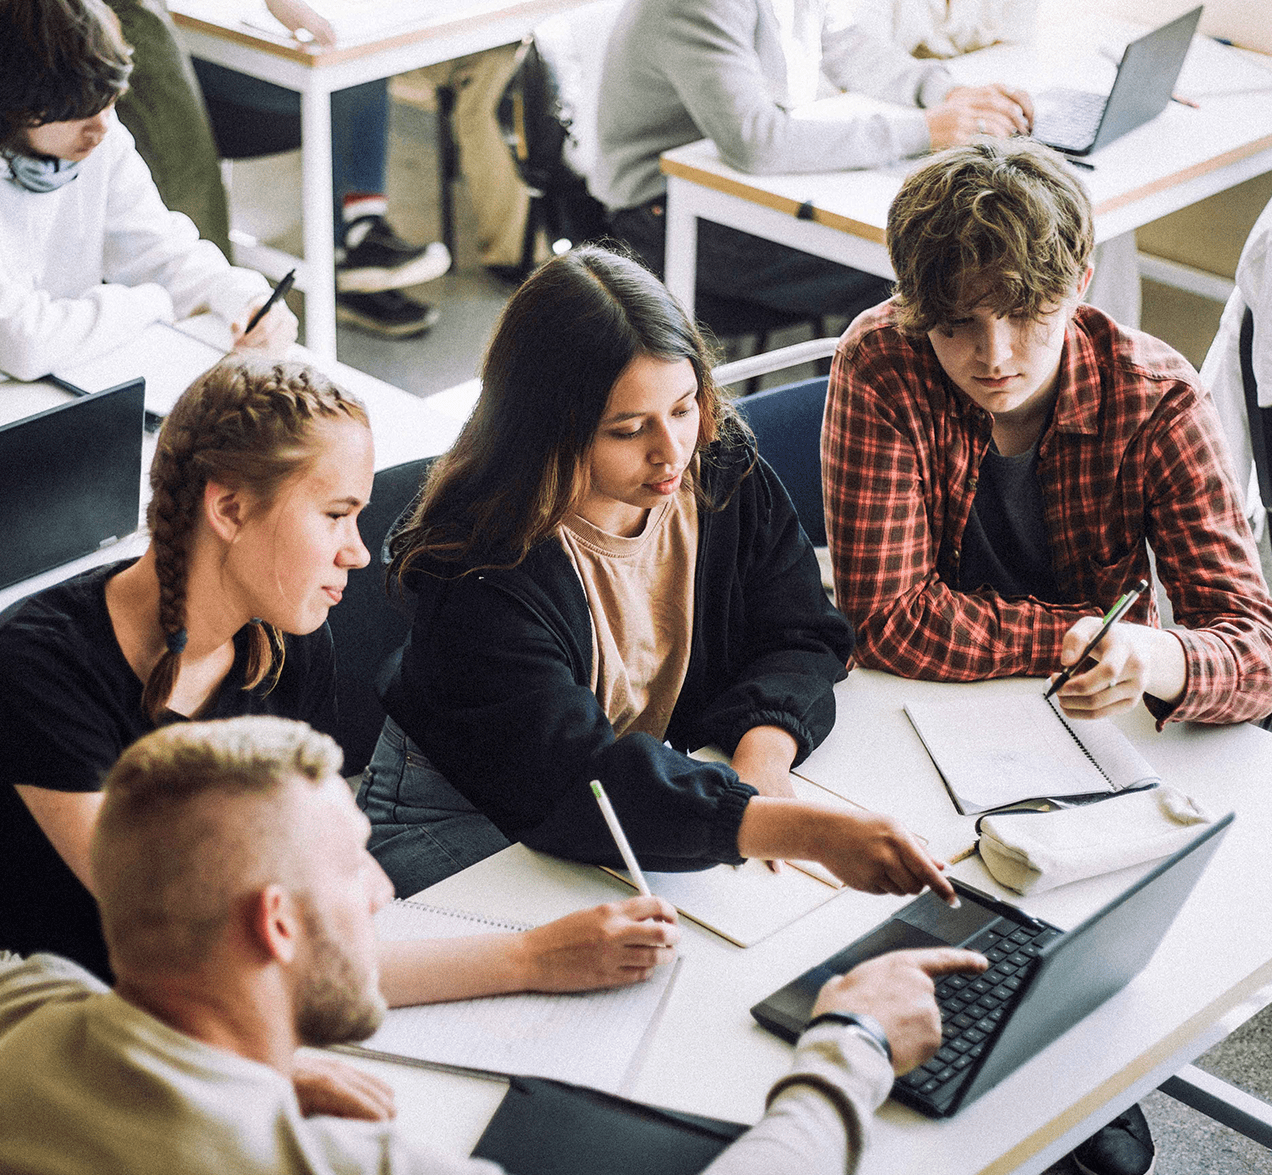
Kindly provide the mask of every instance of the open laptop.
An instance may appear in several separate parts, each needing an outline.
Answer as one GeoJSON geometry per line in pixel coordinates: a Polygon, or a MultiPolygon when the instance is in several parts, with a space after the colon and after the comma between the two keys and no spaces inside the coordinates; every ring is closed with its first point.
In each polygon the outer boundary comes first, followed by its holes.
{"type": "Polygon", "coordinates": [[[868,959],[895,949],[952,945],[980,951],[992,961],[984,976],[949,976],[935,988],[943,1022],[943,1043],[935,1058],[894,1082],[891,1096],[931,1117],[949,1116],[984,1093],[1127,984],[1148,962],[1235,816],[1229,812],[1068,933],[954,879],[963,906],[954,911],[929,891],[883,924],[751,1008],[752,1014],[764,1027],[793,1043],[807,1022],[823,982],[868,959]]]}
{"type": "Polygon", "coordinates": [[[145,380],[138,378],[110,389],[61,404],[0,426],[0,537],[0,588],[94,551],[138,529],[139,517],[145,380]]]}
{"type": "Polygon", "coordinates": [[[1109,95],[1070,89],[1050,89],[1036,96],[1033,138],[1069,155],[1083,156],[1109,143],[1158,115],[1169,103],[1202,12],[1200,6],[1127,45],[1109,95]]]}

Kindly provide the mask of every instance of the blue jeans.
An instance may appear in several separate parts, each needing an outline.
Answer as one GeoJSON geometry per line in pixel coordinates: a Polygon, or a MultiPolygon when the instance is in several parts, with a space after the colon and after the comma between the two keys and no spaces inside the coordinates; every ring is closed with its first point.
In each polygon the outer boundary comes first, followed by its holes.
{"type": "Polygon", "coordinates": [[[357,802],[373,824],[369,849],[393,882],[397,897],[407,897],[510,845],[498,828],[450,785],[392,719],[387,719],[358,791],[357,802]]]}
{"type": "MultiPolygon", "coordinates": [[[[334,234],[338,245],[344,240],[343,198],[353,192],[383,194],[385,190],[389,104],[387,80],[381,79],[331,93],[331,114],[334,234]]],[[[299,137],[300,93],[196,58],[193,63],[203,92],[209,100],[220,99],[249,109],[266,119],[294,120],[299,137]]]]}

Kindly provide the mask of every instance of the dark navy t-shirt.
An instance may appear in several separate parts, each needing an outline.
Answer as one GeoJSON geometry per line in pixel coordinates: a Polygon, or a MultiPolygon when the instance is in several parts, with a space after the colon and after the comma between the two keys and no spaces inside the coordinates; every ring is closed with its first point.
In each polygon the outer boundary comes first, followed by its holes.
{"type": "MultiPolygon", "coordinates": [[[[13,785],[28,784],[66,792],[97,792],[105,775],[128,745],[154,728],[141,709],[143,685],[128,664],[115,638],[105,601],[105,582],[129,563],[120,562],[93,570],[32,596],[0,629],[0,949],[26,954],[41,950],[66,956],[109,981],[109,970],[95,902],[43,833],[13,785]]],[[[301,719],[333,736],[336,732],[334,649],[326,624],[311,635],[285,638],[285,659],[276,685],[243,690],[248,644],[246,628],[235,636],[235,661],[216,695],[199,715],[200,719],[266,714],[301,719]]],[[[185,720],[172,713],[167,721],[185,720]]]]}

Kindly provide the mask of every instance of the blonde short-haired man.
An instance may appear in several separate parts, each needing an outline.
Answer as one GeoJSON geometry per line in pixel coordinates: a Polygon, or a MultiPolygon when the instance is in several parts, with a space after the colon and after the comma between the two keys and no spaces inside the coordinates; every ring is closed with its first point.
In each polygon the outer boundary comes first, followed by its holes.
{"type": "MultiPolygon", "coordinates": [[[[0,956],[0,1170],[41,1175],[331,1173],[406,1171],[437,1175],[496,1171],[491,1164],[428,1151],[426,1139],[405,1138],[390,1122],[303,1116],[292,1083],[297,1048],[366,1038],[384,1015],[373,913],[392,897],[389,881],[365,848],[369,827],[339,773],[340,753],[332,741],[301,723],[271,717],[166,725],[133,745],[112,769],[93,843],[92,867],[117,986],[112,993],[81,968],[50,956],[0,956]]],[[[777,1085],[763,1122],[716,1160],[713,1175],[843,1172],[854,1169],[870,1113],[886,1096],[894,1075],[921,1063],[941,1042],[932,975],[983,969],[986,960],[966,951],[894,952],[827,984],[816,1011],[836,1009],[873,1015],[891,1043],[892,1065],[869,1029],[826,1022],[806,1032],[791,1073],[777,1085]]]]}

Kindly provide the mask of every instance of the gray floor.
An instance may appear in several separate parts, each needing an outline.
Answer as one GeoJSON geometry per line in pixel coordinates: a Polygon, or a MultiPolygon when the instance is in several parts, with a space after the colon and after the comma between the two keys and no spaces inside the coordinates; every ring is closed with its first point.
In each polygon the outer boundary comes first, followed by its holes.
{"type": "MultiPolygon", "coordinates": [[[[342,327],[337,334],[339,359],[424,397],[476,375],[485,341],[511,288],[487,274],[473,256],[471,214],[461,185],[456,194],[459,220],[459,248],[453,272],[412,292],[441,308],[441,321],[429,334],[417,340],[388,342],[342,327]]],[[[1143,1101],[1159,1150],[1157,1175],[1250,1175],[1272,1172],[1272,1154],[1157,1092],[1143,1101]]],[[[421,241],[435,239],[439,232],[433,142],[434,124],[431,112],[395,104],[389,187],[392,220],[404,237],[421,241]]],[[[1195,364],[1200,364],[1218,322],[1219,305],[1145,282],[1144,328],[1171,342],[1195,364]]],[[[1272,1098],[1272,1009],[1265,1010],[1198,1061],[1204,1068],[1267,1100],[1272,1098]]],[[[1076,1170],[1066,1161],[1049,1169],[1059,1175],[1076,1170]]],[[[1266,575],[1272,562],[1265,537],[1262,553],[1266,575]]],[[[773,345],[806,338],[795,331],[773,345]]]]}

